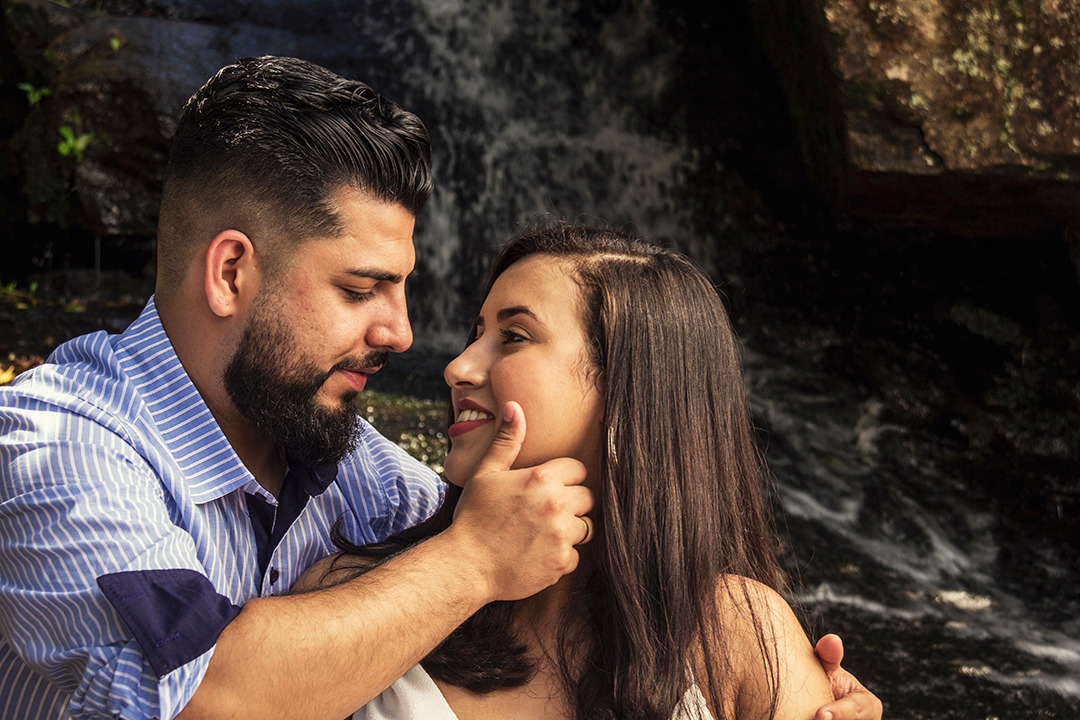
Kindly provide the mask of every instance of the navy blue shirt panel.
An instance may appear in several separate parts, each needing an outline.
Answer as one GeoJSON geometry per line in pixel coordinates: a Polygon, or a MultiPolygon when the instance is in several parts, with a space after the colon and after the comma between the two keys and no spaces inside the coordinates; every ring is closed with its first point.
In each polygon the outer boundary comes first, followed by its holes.
{"type": "Polygon", "coordinates": [[[107,574],[97,578],[97,584],[128,627],[154,672],[160,678],[200,656],[211,648],[224,628],[240,612],[240,608],[216,591],[208,578],[197,571],[185,569],[132,571],[107,574]]]}

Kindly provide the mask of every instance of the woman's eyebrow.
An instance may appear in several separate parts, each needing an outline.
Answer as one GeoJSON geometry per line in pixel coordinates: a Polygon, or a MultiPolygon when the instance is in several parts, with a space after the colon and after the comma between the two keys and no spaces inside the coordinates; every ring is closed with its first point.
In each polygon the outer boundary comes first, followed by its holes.
{"type": "Polygon", "coordinates": [[[524,306],[514,306],[505,308],[498,311],[496,317],[499,322],[505,321],[507,319],[514,316],[524,314],[534,319],[538,319],[534,313],[531,310],[524,306]]]}

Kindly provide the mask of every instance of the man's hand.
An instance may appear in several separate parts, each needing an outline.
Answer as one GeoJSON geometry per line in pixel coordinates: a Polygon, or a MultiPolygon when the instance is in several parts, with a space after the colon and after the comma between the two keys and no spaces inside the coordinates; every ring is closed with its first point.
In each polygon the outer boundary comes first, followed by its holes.
{"type": "Polygon", "coordinates": [[[840,666],[843,656],[843,645],[840,637],[834,634],[828,634],[819,639],[815,651],[828,677],[835,701],[819,708],[815,715],[815,720],[880,720],[883,712],[882,702],[862,685],[856,678],[840,666]]]}
{"type": "Polygon", "coordinates": [[[499,430],[471,478],[467,481],[455,511],[455,519],[449,531],[466,537],[465,547],[471,547],[482,553],[481,566],[489,570],[491,600],[514,600],[530,596],[551,585],[577,567],[578,553],[575,547],[593,536],[591,521],[583,516],[593,508],[592,494],[582,484],[585,478],[585,467],[576,460],[565,458],[554,459],[536,467],[511,470],[525,437],[526,423],[520,404],[509,402],[503,408],[503,420],[499,430]]]}

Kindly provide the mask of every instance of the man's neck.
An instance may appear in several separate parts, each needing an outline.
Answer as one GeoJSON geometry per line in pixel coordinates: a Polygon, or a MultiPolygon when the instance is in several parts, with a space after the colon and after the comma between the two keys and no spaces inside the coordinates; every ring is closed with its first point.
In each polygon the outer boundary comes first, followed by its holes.
{"type": "Polygon", "coordinates": [[[231,413],[217,413],[212,406],[211,411],[215,416],[227,439],[240,459],[259,484],[276,497],[280,494],[286,472],[286,464],[284,453],[268,436],[255,428],[230,405],[231,413]],[[232,415],[228,420],[221,415],[232,415]]]}
{"type": "Polygon", "coordinates": [[[239,458],[259,483],[277,498],[284,479],[286,467],[279,448],[266,434],[258,430],[236,409],[223,385],[224,363],[225,352],[208,352],[208,349],[221,348],[226,344],[226,338],[200,304],[176,300],[156,302],[159,318],[179,360],[239,458]]]}

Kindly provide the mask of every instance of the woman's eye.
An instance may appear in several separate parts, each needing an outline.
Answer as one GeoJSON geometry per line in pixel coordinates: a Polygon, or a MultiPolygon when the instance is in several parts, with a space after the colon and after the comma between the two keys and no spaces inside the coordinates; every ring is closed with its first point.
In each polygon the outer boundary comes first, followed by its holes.
{"type": "Polygon", "coordinates": [[[500,334],[502,338],[503,344],[512,344],[524,342],[528,339],[523,335],[510,329],[501,329],[500,334]]]}

